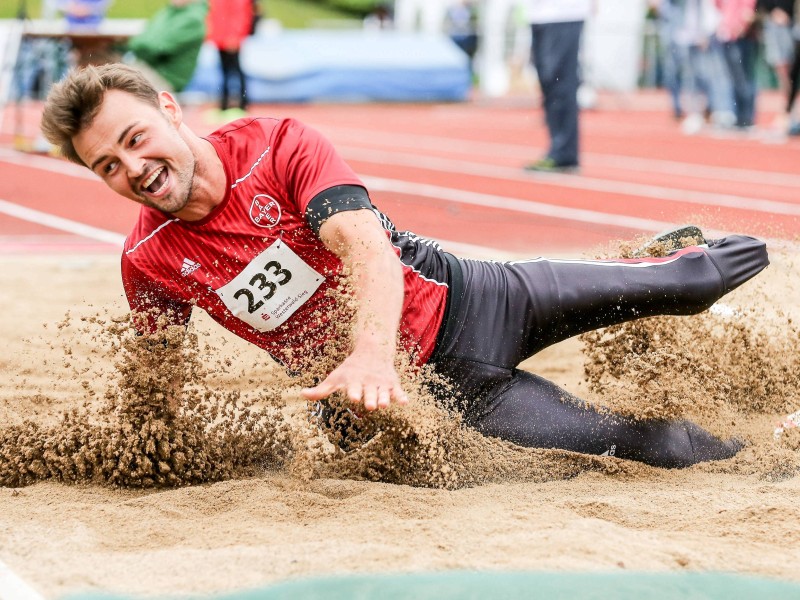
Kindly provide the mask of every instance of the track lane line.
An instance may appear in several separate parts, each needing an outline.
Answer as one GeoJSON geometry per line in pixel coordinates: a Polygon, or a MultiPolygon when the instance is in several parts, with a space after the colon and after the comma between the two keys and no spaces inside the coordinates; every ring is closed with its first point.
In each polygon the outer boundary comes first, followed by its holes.
{"type": "MultiPolygon", "coordinates": [[[[7,201],[0,199],[0,213],[6,214],[16,218],[45,225],[52,228],[117,246],[121,248],[126,237],[115,232],[101,229],[39,211],[20,206],[7,201]]],[[[471,256],[492,256],[499,260],[510,260],[519,258],[519,254],[496,248],[449,240],[434,238],[437,242],[443,246],[471,256]]]]}
{"type": "Polygon", "coordinates": [[[620,194],[652,199],[737,209],[791,216],[800,216],[800,205],[783,202],[725,194],[695,191],[635,183],[578,176],[549,173],[525,174],[519,169],[443,158],[423,157],[412,154],[373,150],[348,146],[339,146],[340,153],[348,160],[422,169],[462,175],[472,175],[524,182],[538,182],[579,190],[620,194]]]}
{"type": "MultiPolygon", "coordinates": [[[[618,155],[591,153],[582,153],[582,159],[585,165],[625,169],[639,172],[717,180],[738,181],[788,187],[800,187],[800,175],[791,173],[702,165],[696,163],[618,155]]],[[[316,126],[334,140],[344,140],[344,144],[363,144],[363,140],[380,140],[375,146],[393,148],[402,146],[419,151],[436,151],[460,154],[469,153],[479,155],[500,156],[522,160],[539,151],[543,152],[547,149],[531,146],[411,134],[379,132],[323,125],[316,126]]]]}
{"type": "Polygon", "coordinates": [[[121,247],[127,237],[118,233],[98,228],[76,221],[60,217],[44,212],[29,208],[0,199],[0,212],[13,217],[84,237],[121,247]]]}
{"type": "MultiPolygon", "coordinates": [[[[417,183],[400,180],[364,176],[360,178],[374,191],[390,191],[447,200],[452,202],[507,210],[599,225],[609,225],[641,231],[659,231],[673,226],[674,223],[640,218],[585,209],[578,209],[524,199],[477,193],[466,190],[417,183]]],[[[74,233],[78,231],[72,227],[80,226],[86,229],[86,237],[105,240],[110,232],[20,206],[0,199],[0,212],[74,233]],[[105,237],[94,237],[100,235],[105,237]]],[[[28,166],[49,170],[51,166],[58,172],[69,176],[88,170],[70,164],[64,169],[63,160],[43,157],[39,161],[28,166]]]]}
{"type": "Polygon", "coordinates": [[[427,184],[417,183],[400,180],[367,176],[360,177],[371,190],[392,192],[425,197],[476,206],[496,208],[564,220],[568,220],[597,225],[605,225],[641,231],[660,231],[674,226],[675,223],[583,209],[570,208],[523,199],[493,195],[427,184]]]}

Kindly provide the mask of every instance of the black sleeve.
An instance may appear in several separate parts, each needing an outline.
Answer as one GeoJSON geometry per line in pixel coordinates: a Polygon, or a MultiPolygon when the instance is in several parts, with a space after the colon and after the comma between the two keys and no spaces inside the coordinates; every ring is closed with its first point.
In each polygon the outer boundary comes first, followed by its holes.
{"type": "Polygon", "coordinates": [[[334,214],[344,211],[366,209],[372,210],[373,206],[370,200],[366,189],[360,186],[348,185],[340,185],[325,190],[317,195],[308,203],[305,213],[306,218],[313,231],[318,234],[323,223],[334,214]]]}

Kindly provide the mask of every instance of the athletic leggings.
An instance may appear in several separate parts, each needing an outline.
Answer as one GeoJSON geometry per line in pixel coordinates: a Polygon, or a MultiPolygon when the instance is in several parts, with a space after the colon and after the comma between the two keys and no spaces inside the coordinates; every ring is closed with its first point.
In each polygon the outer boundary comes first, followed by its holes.
{"type": "Polygon", "coordinates": [[[594,329],[638,318],[659,315],[697,314],[768,266],[765,243],[745,236],[730,236],[705,247],[686,247],[665,258],[599,261],[539,259],[505,263],[462,260],[450,257],[452,272],[460,270],[463,280],[456,276],[450,291],[459,297],[453,299],[431,363],[458,388],[458,406],[467,423],[487,436],[494,436],[528,447],[565,449],[584,453],[613,455],[663,467],[685,467],[702,461],[729,458],[742,446],[737,442],[720,440],[689,421],[635,420],[596,411],[551,382],[516,368],[519,363],[551,344],[594,329]]]}

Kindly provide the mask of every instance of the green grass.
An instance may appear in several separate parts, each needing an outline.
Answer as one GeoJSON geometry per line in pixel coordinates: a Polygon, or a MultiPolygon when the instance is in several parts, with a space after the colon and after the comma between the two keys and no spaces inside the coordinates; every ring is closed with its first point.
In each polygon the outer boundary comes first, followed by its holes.
{"type": "MultiPolygon", "coordinates": [[[[263,12],[267,17],[279,20],[285,28],[306,28],[320,21],[342,20],[352,18],[350,14],[307,0],[260,0],[263,8],[263,12]]],[[[148,18],[167,3],[167,0],[116,0],[111,6],[108,14],[109,18],[148,18]]],[[[0,19],[16,18],[20,0],[3,0],[0,4],[0,19]]],[[[25,0],[28,15],[37,19],[41,13],[41,0],[25,0]]]]}

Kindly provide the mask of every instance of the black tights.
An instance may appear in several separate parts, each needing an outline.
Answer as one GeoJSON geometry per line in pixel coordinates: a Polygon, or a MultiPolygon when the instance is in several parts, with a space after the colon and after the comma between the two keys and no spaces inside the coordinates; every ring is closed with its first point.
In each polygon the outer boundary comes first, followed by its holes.
{"type": "Polygon", "coordinates": [[[739,451],[739,443],[720,440],[689,421],[635,420],[599,412],[552,383],[515,367],[522,361],[549,345],[586,331],[646,316],[696,314],[765,268],[768,260],[764,243],[746,236],[729,236],[708,248],[690,247],[663,259],[642,259],[627,261],[538,260],[507,263],[459,261],[464,280],[459,300],[454,303],[432,361],[437,370],[457,386],[465,422],[487,435],[499,437],[527,447],[557,448],[593,454],[611,454],[663,467],[684,467],[703,461],[727,458],[739,451]]]}
{"type": "Polygon", "coordinates": [[[220,49],[219,53],[222,72],[221,95],[221,101],[220,105],[222,110],[227,110],[229,106],[229,98],[232,78],[238,79],[239,104],[239,108],[243,110],[247,110],[246,84],[245,77],[240,65],[239,55],[239,51],[228,51],[220,49]]]}

